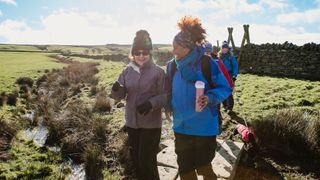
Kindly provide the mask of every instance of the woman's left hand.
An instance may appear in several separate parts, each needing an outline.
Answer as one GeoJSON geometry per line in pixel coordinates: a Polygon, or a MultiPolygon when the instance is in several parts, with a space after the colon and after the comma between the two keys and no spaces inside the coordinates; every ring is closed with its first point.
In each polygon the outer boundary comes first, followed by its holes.
{"type": "Polygon", "coordinates": [[[199,97],[197,103],[199,104],[201,109],[205,108],[205,105],[206,107],[209,102],[209,97],[206,95],[202,95],[200,96],[199,97]]]}

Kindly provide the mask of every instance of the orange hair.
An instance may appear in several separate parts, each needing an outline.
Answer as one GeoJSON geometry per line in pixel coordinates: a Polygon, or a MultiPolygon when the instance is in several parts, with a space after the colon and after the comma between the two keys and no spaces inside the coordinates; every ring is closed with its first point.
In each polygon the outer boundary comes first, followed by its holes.
{"type": "Polygon", "coordinates": [[[201,44],[205,39],[206,30],[203,28],[199,18],[194,17],[190,16],[184,16],[179,20],[177,25],[182,32],[185,32],[191,35],[191,38],[193,42],[201,44]]]}

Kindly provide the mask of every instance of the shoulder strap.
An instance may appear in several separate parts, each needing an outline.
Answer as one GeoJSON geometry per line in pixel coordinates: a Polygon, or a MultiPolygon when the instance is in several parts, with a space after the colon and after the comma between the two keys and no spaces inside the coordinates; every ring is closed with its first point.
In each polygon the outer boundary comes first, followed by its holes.
{"type": "MultiPolygon", "coordinates": [[[[214,82],[212,81],[211,72],[211,58],[209,56],[203,55],[201,58],[201,70],[204,76],[210,87],[210,88],[214,88],[215,86],[214,82]]],[[[170,61],[172,62],[169,62],[168,67],[169,73],[168,71],[169,79],[170,84],[172,84],[173,78],[176,71],[176,63],[174,61],[170,61]]]]}
{"type": "Polygon", "coordinates": [[[212,81],[211,66],[211,58],[209,56],[203,55],[201,59],[201,69],[204,76],[206,80],[209,84],[210,88],[214,88],[215,86],[214,82],[212,81]]]}
{"type": "Polygon", "coordinates": [[[170,93],[168,93],[167,104],[165,108],[173,109],[172,108],[171,102],[172,98],[172,84],[175,72],[176,72],[176,62],[173,60],[172,60],[168,62],[167,67],[167,75],[169,83],[170,91],[170,93]]]}
{"type": "Polygon", "coordinates": [[[170,84],[172,83],[174,75],[176,71],[176,64],[174,60],[173,60],[168,63],[168,67],[167,74],[168,72],[168,77],[170,84]]]}

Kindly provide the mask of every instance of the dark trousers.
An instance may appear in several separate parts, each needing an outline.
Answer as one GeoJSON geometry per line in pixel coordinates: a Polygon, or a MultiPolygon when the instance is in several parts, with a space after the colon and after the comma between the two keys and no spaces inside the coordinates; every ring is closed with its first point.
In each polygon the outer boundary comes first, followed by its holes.
{"type": "Polygon", "coordinates": [[[179,168],[179,174],[181,180],[197,180],[197,174],[203,176],[205,180],[210,179],[215,179],[217,178],[212,168],[211,163],[215,155],[215,150],[217,145],[216,142],[216,136],[195,136],[175,133],[175,151],[177,155],[177,161],[179,168]],[[196,174],[195,169],[197,172],[196,174]]]}
{"type": "Polygon", "coordinates": [[[221,107],[220,109],[221,105],[222,104],[218,104],[217,106],[218,110],[218,120],[219,134],[220,136],[222,129],[222,120],[221,107]]]}
{"type": "MultiPolygon", "coordinates": [[[[232,111],[234,106],[234,103],[233,92],[227,99],[223,101],[223,106],[225,110],[229,110],[232,111]]],[[[235,81],[233,81],[233,79],[231,79],[232,81],[233,87],[234,89],[235,87],[235,81]]],[[[232,78],[232,76],[234,75],[230,74],[230,71],[229,74],[230,78],[232,78]]]]}
{"type": "Polygon", "coordinates": [[[232,93],[224,102],[223,100],[223,105],[225,110],[229,110],[232,111],[234,106],[234,101],[232,93]]]}
{"type": "Polygon", "coordinates": [[[141,128],[139,129],[135,129],[127,127],[127,130],[129,139],[130,151],[131,155],[135,168],[137,176],[139,180],[159,180],[159,175],[157,165],[157,154],[159,146],[161,134],[161,128],[155,128],[145,129],[141,128]]]}

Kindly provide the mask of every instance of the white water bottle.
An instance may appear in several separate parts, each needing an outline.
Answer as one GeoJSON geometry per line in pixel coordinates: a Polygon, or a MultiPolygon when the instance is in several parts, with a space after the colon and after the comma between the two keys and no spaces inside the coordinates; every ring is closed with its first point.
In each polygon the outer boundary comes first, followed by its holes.
{"type": "Polygon", "coordinates": [[[205,84],[204,82],[200,81],[196,81],[195,85],[196,91],[196,95],[195,110],[197,112],[201,112],[202,110],[199,103],[198,102],[198,98],[202,95],[204,94],[205,84]]]}

